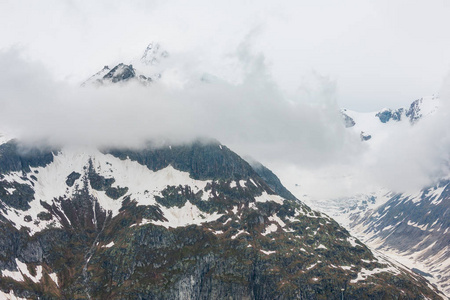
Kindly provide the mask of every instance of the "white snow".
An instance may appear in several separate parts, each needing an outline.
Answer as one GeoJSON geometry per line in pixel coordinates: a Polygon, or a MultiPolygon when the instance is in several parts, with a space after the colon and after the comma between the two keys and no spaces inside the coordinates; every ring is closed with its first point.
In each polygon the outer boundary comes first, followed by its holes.
{"type": "Polygon", "coordinates": [[[26,298],[17,297],[13,292],[14,291],[10,290],[9,293],[6,293],[1,290],[0,291],[0,299],[9,300],[26,300],[26,298]]]}
{"type": "Polygon", "coordinates": [[[269,220],[273,222],[277,222],[281,227],[285,227],[287,225],[275,214],[267,218],[269,219],[269,220]]]}
{"type": "Polygon", "coordinates": [[[34,282],[36,283],[40,281],[42,277],[42,266],[37,266],[36,271],[36,275],[34,276],[29,273],[28,268],[26,264],[21,262],[16,258],[15,260],[20,272],[25,276],[29,278],[34,282]]]}
{"type": "Polygon", "coordinates": [[[161,207],[162,212],[164,217],[168,221],[155,221],[145,220],[141,225],[145,224],[150,223],[168,228],[173,228],[182,227],[190,225],[199,225],[203,223],[211,222],[215,221],[223,215],[215,212],[212,214],[210,214],[200,211],[197,206],[193,205],[190,201],[187,201],[185,205],[181,208],[175,207],[167,208],[161,207]]]}
{"type": "Polygon", "coordinates": [[[278,227],[276,224],[271,224],[265,228],[265,232],[261,234],[264,236],[268,235],[269,234],[277,231],[278,227]]]}
{"type": "Polygon", "coordinates": [[[260,196],[255,197],[255,201],[258,202],[267,202],[272,201],[279,204],[283,204],[284,198],[278,195],[271,195],[264,191],[263,192],[260,196]]]}
{"type": "Polygon", "coordinates": [[[244,234],[250,234],[244,230],[239,230],[236,234],[231,237],[231,239],[236,239],[239,235],[244,234]]]}
{"type": "Polygon", "coordinates": [[[327,247],[322,244],[320,244],[320,245],[315,248],[317,249],[329,249],[327,247]]]}
{"type": "Polygon", "coordinates": [[[113,246],[114,246],[114,241],[112,241],[106,245],[103,245],[102,248],[109,248],[113,246]]]}
{"type": "Polygon", "coordinates": [[[4,190],[6,190],[8,194],[12,195],[13,193],[16,189],[14,188],[7,188],[4,190]]]}
{"type": "Polygon", "coordinates": [[[1,271],[2,277],[9,277],[16,281],[24,281],[24,279],[22,273],[19,271],[15,271],[3,270],[1,271]]]}
{"type": "Polygon", "coordinates": [[[386,272],[393,274],[398,274],[400,273],[398,269],[395,268],[390,266],[391,267],[383,268],[375,268],[372,270],[367,269],[363,268],[361,270],[358,274],[357,278],[350,281],[352,283],[356,283],[360,281],[366,280],[368,277],[379,273],[386,272]]]}
{"type": "Polygon", "coordinates": [[[57,286],[59,286],[57,274],[55,273],[52,273],[48,274],[53,281],[54,281],[57,286]]]}
{"type": "Polygon", "coordinates": [[[348,237],[347,240],[351,245],[353,247],[360,247],[360,245],[356,243],[356,239],[353,237],[348,237]]]}
{"type": "Polygon", "coordinates": [[[260,252],[265,253],[263,254],[270,255],[276,253],[276,251],[270,251],[262,250],[261,248],[260,252]]]}
{"type": "Polygon", "coordinates": [[[34,276],[30,274],[28,270],[27,265],[16,258],[15,260],[18,270],[19,271],[14,271],[2,270],[1,273],[3,277],[9,277],[15,280],[16,281],[24,281],[24,276],[28,277],[30,279],[34,282],[36,283],[40,281],[42,277],[42,266],[37,266],[36,271],[36,275],[34,276]]]}

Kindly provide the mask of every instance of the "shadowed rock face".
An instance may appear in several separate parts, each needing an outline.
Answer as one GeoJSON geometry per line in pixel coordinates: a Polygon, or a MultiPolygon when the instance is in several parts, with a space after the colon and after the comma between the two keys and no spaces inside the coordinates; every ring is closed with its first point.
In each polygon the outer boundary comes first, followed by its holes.
{"type": "Polygon", "coordinates": [[[1,159],[15,161],[1,171],[0,190],[9,200],[0,199],[0,267],[1,273],[0,290],[23,298],[63,299],[340,299],[343,292],[345,299],[405,299],[440,298],[421,277],[376,257],[362,244],[330,218],[312,210],[290,194],[271,171],[261,167],[257,171],[226,147],[216,142],[198,143],[187,145],[136,150],[124,149],[92,150],[87,153],[74,153],[63,149],[52,153],[32,152],[34,156],[24,159],[12,144],[0,145],[1,159]],[[15,206],[16,191],[21,188],[14,183],[32,189],[26,206],[15,206]]]}

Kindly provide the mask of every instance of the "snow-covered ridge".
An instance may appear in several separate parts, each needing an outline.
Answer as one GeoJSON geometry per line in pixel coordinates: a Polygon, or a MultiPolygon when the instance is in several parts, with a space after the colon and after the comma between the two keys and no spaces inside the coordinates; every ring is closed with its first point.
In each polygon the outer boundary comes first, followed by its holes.
{"type": "MultiPolygon", "coordinates": [[[[40,201],[50,204],[61,205],[54,199],[69,198],[83,185],[84,176],[79,177],[72,186],[68,186],[66,182],[69,175],[74,172],[86,175],[91,163],[96,173],[106,178],[115,178],[112,187],[128,188],[127,193],[118,199],[113,199],[107,196],[105,191],[98,191],[88,185],[89,193],[95,197],[103,210],[111,213],[112,217],[116,216],[122,206],[122,202],[125,197],[129,196],[140,205],[156,205],[155,196],[161,196],[161,191],[168,186],[190,186],[194,193],[203,191],[202,200],[208,200],[210,194],[204,191],[207,184],[212,181],[208,180],[203,181],[192,179],[189,173],[177,170],[170,166],[155,172],[136,162],[128,159],[122,160],[111,155],[102,153],[96,150],[75,150],[65,149],[55,155],[53,162],[45,167],[31,168],[31,172],[24,179],[22,173],[14,172],[5,175],[3,179],[9,182],[16,182],[29,185],[35,190],[34,198],[29,204],[31,208],[24,211],[5,206],[4,216],[8,219],[19,229],[23,226],[30,228],[31,235],[50,226],[61,227],[60,223],[54,220],[31,222],[24,221],[25,216],[30,216],[32,220],[38,220],[38,214],[44,210],[40,201]]],[[[168,219],[170,219],[169,215],[173,215],[172,210],[167,209],[168,219]]],[[[196,217],[191,222],[197,223],[196,217]]]]}
{"type": "MultiPolygon", "coordinates": [[[[66,215],[62,206],[61,199],[70,199],[80,191],[84,189],[95,199],[94,207],[97,203],[102,210],[112,217],[118,215],[125,199],[135,201],[137,205],[157,206],[165,219],[157,221],[144,219],[139,225],[150,223],[169,228],[192,225],[196,225],[217,220],[222,214],[202,212],[195,204],[188,201],[181,207],[166,207],[157,202],[157,197],[163,197],[162,192],[168,187],[188,186],[194,195],[201,193],[201,201],[206,201],[215,197],[212,189],[207,189],[207,185],[211,185],[213,180],[198,180],[191,178],[188,172],[180,171],[169,165],[162,169],[154,171],[136,161],[125,159],[120,159],[110,154],[105,154],[95,149],[74,149],[66,148],[54,154],[53,161],[44,167],[31,168],[30,172],[26,173],[18,172],[11,172],[2,175],[0,181],[29,186],[34,192],[34,198],[28,203],[30,208],[24,210],[5,205],[0,198],[0,206],[4,217],[10,221],[17,229],[24,227],[29,228],[31,235],[50,227],[59,228],[63,226],[64,222],[70,222],[70,218],[66,215]],[[118,198],[111,197],[105,189],[101,190],[94,188],[89,178],[93,172],[112,183],[111,188],[124,191],[118,198]],[[42,214],[47,212],[42,203],[54,207],[62,213],[48,219],[42,218],[42,214]],[[70,183],[69,179],[72,175],[74,179],[70,183]]],[[[285,198],[275,195],[271,195],[264,191],[260,196],[255,197],[255,202],[263,202],[272,201],[282,204],[285,198]]],[[[249,179],[248,181],[240,180],[238,185],[234,180],[229,184],[230,188],[237,189],[246,188],[247,185],[258,186],[255,180],[249,179]]],[[[5,189],[11,196],[14,192],[15,188],[5,189]]]]}
{"type": "Polygon", "coordinates": [[[341,111],[347,128],[360,135],[362,140],[366,141],[370,140],[370,144],[383,139],[388,135],[391,135],[400,132],[405,131],[421,119],[426,118],[436,113],[441,105],[439,97],[435,96],[428,96],[418,99],[411,103],[410,107],[406,108],[393,109],[385,108],[377,112],[370,112],[362,113],[347,109],[342,109],[341,111]]]}

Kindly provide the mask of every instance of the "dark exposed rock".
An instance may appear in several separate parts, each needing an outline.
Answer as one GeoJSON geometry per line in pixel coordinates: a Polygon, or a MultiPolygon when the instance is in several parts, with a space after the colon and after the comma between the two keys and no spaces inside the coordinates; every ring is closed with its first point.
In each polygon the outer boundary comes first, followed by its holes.
{"type": "Polygon", "coordinates": [[[361,140],[364,141],[370,140],[372,137],[370,134],[366,134],[365,132],[361,131],[360,136],[361,140]]]}
{"type": "Polygon", "coordinates": [[[79,179],[81,176],[81,174],[76,172],[71,172],[73,173],[69,174],[66,180],[66,184],[70,187],[72,187],[74,185],[75,181],[79,179]]]}
{"type": "Polygon", "coordinates": [[[16,141],[13,140],[0,145],[0,174],[4,174],[8,172],[14,172],[12,171],[23,172],[30,172],[30,167],[36,168],[37,167],[44,167],[53,161],[53,155],[52,151],[48,150],[44,150],[35,148],[30,148],[20,147],[16,141]]]}
{"type": "MultiPolygon", "coordinates": [[[[402,108],[396,110],[386,109],[382,111],[377,113],[376,115],[380,120],[382,123],[386,123],[390,121],[390,120],[397,121],[401,121],[401,118],[404,112],[404,109],[402,108]]],[[[407,115],[406,115],[407,117],[409,116],[407,115]]]]}
{"type": "Polygon", "coordinates": [[[103,151],[121,159],[128,158],[141,164],[147,166],[150,170],[157,171],[171,165],[176,169],[187,172],[195,179],[246,179],[252,176],[257,175],[251,166],[237,155],[226,147],[217,142],[212,142],[204,143],[199,141],[189,145],[184,145],[160,148],[154,148],[150,147],[143,150],[110,149],[103,151]]]}
{"type": "Polygon", "coordinates": [[[122,63],[120,63],[112,69],[107,74],[103,76],[103,79],[107,79],[112,81],[114,83],[122,81],[126,81],[134,77],[135,77],[135,71],[132,65],[126,65],[122,63]]]}
{"type": "Polygon", "coordinates": [[[411,123],[412,124],[413,124],[419,120],[422,116],[420,106],[423,100],[422,97],[421,99],[415,100],[415,101],[411,103],[410,107],[406,112],[406,117],[408,117],[411,123]]]}

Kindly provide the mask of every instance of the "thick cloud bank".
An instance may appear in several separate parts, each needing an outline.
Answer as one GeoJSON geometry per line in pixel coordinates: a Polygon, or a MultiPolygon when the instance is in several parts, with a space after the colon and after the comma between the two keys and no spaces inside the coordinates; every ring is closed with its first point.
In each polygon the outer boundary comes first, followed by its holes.
{"type": "Polygon", "coordinates": [[[138,147],[148,140],[162,139],[174,143],[186,142],[201,137],[215,138],[244,154],[249,154],[258,159],[280,159],[297,163],[316,163],[335,160],[352,151],[352,137],[346,132],[334,100],[334,85],[322,78],[315,90],[308,96],[315,101],[309,102],[304,99],[286,99],[266,71],[262,57],[246,57],[243,79],[237,85],[216,79],[202,81],[193,73],[191,82],[182,86],[161,81],[147,87],[136,84],[114,85],[99,88],[71,86],[63,82],[54,81],[44,67],[36,63],[24,61],[16,50],[0,54],[0,69],[12,71],[0,73],[0,127],[27,142],[33,144],[44,142],[56,146],[70,144],[138,147]]]}

